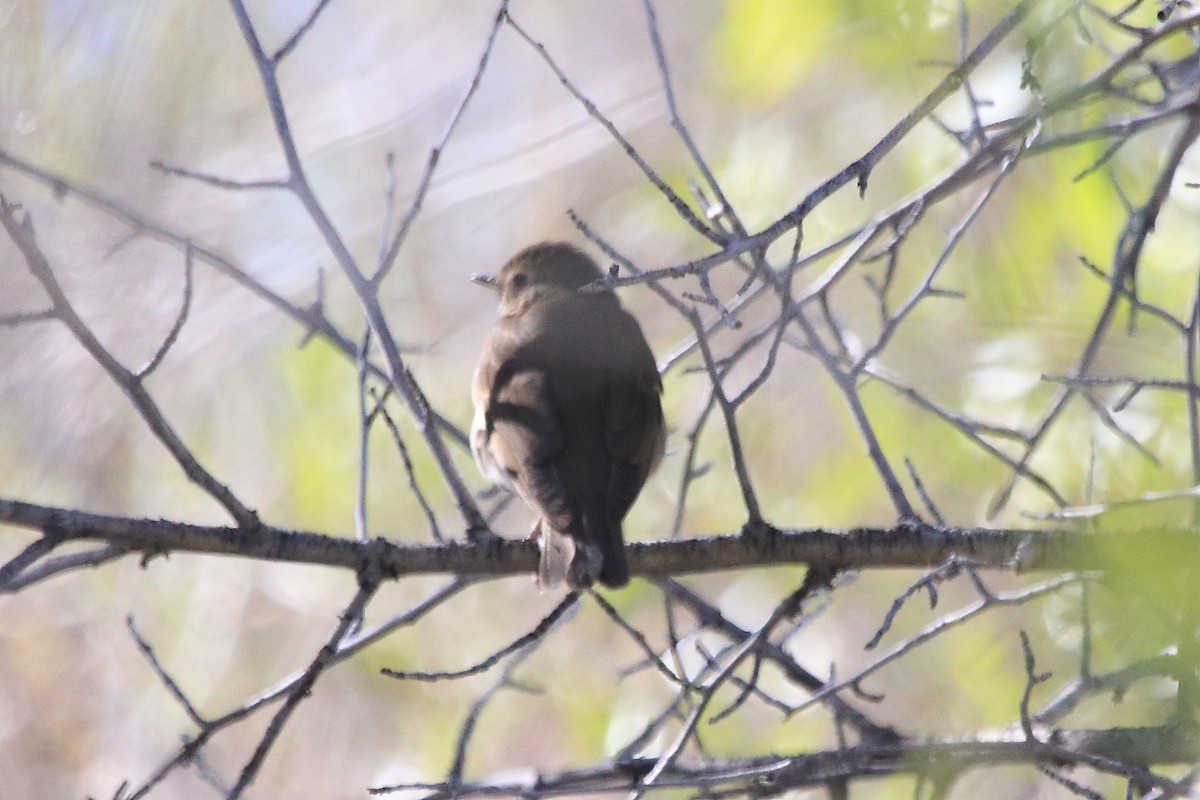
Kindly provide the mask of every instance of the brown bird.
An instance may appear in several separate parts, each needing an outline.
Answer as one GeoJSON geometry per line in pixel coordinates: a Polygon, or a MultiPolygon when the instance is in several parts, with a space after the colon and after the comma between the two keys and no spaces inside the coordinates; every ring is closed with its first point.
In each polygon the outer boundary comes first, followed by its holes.
{"type": "Polygon", "coordinates": [[[666,439],[660,396],[662,389],[654,357],[636,320],[622,308],[613,291],[581,293],[576,290],[602,276],[594,260],[567,243],[544,243],[530,246],[513,257],[489,283],[500,290],[499,317],[483,349],[473,380],[474,419],[471,437],[474,456],[482,472],[493,481],[518,493],[540,517],[533,530],[540,547],[538,584],[547,589],[566,580],[573,587],[586,587],[596,579],[613,588],[625,585],[630,580],[620,524],[661,457],[666,439]]]}

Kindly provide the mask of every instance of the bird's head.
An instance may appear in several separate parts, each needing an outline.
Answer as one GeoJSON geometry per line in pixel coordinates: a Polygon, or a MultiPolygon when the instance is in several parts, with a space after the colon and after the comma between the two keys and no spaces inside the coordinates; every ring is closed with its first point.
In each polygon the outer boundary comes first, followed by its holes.
{"type": "Polygon", "coordinates": [[[512,313],[528,306],[539,299],[577,290],[603,276],[600,269],[592,259],[569,243],[556,242],[536,244],[523,250],[510,259],[495,277],[475,277],[476,282],[492,286],[501,293],[500,307],[502,314],[512,313]]]}

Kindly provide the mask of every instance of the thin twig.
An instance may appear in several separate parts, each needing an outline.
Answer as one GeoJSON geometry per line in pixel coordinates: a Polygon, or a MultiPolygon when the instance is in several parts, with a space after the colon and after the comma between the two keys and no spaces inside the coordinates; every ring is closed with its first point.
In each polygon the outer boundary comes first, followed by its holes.
{"type": "Polygon", "coordinates": [[[172,427],[137,375],[129,371],[106,349],[88,326],[78,315],[63,291],[49,263],[37,243],[31,218],[27,215],[18,221],[20,207],[0,195],[0,222],[20,251],[30,272],[40,283],[49,296],[57,317],[64,323],[79,343],[125,394],[150,429],[181,468],[187,477],[217,501],[243,529],[254,530],[261,524],[255,512],[242,504],[230,490],[203,467],[172,427]]]}
{"type": "Polygon", "coordinates": [[[289,182],[282,180],[240,181],[168,164],[159,160],[152,160],[148,166],[167,175],[191,179],[218,188],[230,190],[285,190],[289,188],[289,182]]]}
{"type": "Polygon", "coordinates": [[[320,676],[337,661],[338,650],[353,630],[360,625],[366,607],[379,585],[377,576],[364,576],[362,583],[353,599],[342,613],[333,633],[288,694],[273,717],[250,759],[243,768],[237,781],[227,795],[225,800],[237,800],[255,779],[267,756],[300,702],[310,695],[312,688],[320,676]]]}
{"type": "Polygon", "coordinates": [[[357,392],[359,419],[359,470],[355,511],[355,531],[357,541],[364,542],[369,539],[368,500],[370,432],[374,416],[367,406],[369,372],[367,368],[369,361],[371,334],[370,327],[366,326],[359,350],[357,362],[358,369],[357,392]]]}
{"type": "Polygon", "coordinates": [[[723,244],[725,237],[698,217],[681,197],[660,177],[609,119],[597,108],[595,104],[572,83],[541,43],[536,40],[506,11],[506,22],[542,59],[555,75],[563,86],[584,108],[588,115],[598,122],[621,147],[626,154],[670,204],[679,217],[705,238],[719,245],[723,244]]]}
{"type": "Polygon", "coordinates": [[[949,615],[929,626],[874,660],[871,664],[836,682],[830,684],[803,703],[797,706],[794,713],[798,713],[810,707],[830,694],[852,687],[871,674],[931,639],[969,620],[983,612],[995,607],[1021,604],[1057,591],[1080,580],[1076,575],[1068,575],[1059,577],[1020,591],[991,598],[986,597],[954,614],[949,615]]]}
{"type": "Polygon", "coordinates": [[[399,346],[392,334],[379,300],[376,284],[364,275],[346,243],[322,205],[309,182],[295,142],[277,78],[277,64],[265,52],[242,0],[230,0],[232,10],[257,69],[280,146],[288,168],[288,188],[301,203],[332,253],[358,298],[384,355],[390,381],[407,403],[466,524],[468,535],[475,536],[487,531],[487,525],[456,465],[446,449],[439,426],[434,423],[433,413],[427,398],[402,357],[399,346]]]}
{"type": "Polygon", "coordinates": [[[331,0],[319,0],[305,20],[293,33],[283,45],[272,55],[272,60],[277,64],[287,57],[290,53],[299,43],[304,36],[312,27],[329,4],[331,0]]]}
{"type": "Polygon", "coordinates": [[[500,4],[479,59],[466,90],[453,111],[437,143],[431,151],[427,163],[408,210],[399,225],[396,234],[380,257],[378,267],[370,282],[378,286],[391,270],[415,220],[420,211],[442,154],[480,84],[490,58],[500,28],[507,16],[509,0],[501,0],[500,4]]]}
{"type": "Polygon", "coordinates": [[[439,672],[398,671],[387,668],[381,669],[381,674],[398,679],[428,682],[457,679],[483,673],[507,656],[546,636],[556,623],[577,604],[580,596],[579,592],[569,592],[557,606],[530,631],[474,665],[460,670],[439,672]]]}
{"type": "Polygon", "coordinates": [[[436,542],[446,541],[440,530],[436,515],[427,497],[417,481],[416,470],[398,424],[388,411],[385,403],[386,397],[373,390],[371,396],[375,406],[371,413],[381,415],[399,454],[408,479],[409,486],[418,502],[429,525],[431,538],[436,542]]]}
{"type": "Polygon", "coordinates": [[[144,379],[160,365],[177,339],[187,319],[192,302],[194,267],[193,250],[189,247],[185,252],[184,279],[184,286],[180,310],[170,330],[149,362],[136,373],[136,377],[140,380],[144,379]]]}

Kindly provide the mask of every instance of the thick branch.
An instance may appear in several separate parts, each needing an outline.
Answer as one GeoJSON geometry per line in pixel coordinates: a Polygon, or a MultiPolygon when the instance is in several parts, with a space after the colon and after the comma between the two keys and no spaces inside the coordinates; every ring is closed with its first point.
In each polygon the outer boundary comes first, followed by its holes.
{"type": "MultiPolygon", "coordinates": [[[[643,576],[666,576],[787,564],[826,564],[848,569],[927,567],[942,564],[953,554],[984,566],[1025,570],[1069,570],[1102,569],[1115,563],[1138,563],[1163,568],[1184,564],[1197,535],[1191,531],[1164,529],[1098,533],[1067,530],[1032,530],[947,528],[912,524],[884,528],[788,530],[762,525],[749,537],[739,532],[687,539],[628,544],[631,573],[643,576]]],[[[179,551],[272,561],[313,564],[358,570],[366,560],[378,559],[378,568],[387,576],[446,573],[497,577],[534,572],[537,558],[536,544],[528,541],[500,539],[479,544],[452,542],[440,545],[410,545],[376,538],[370,542],[263,526],[252,533],[232,527],[194,525],[173,521],[108,516],[0,499],[0,522],[41,531],[57,547],[69,541],[101,541],[147,557],[179,551]]],[[[0,592],[9,592],[25,571],[40,562],[17,559],[0,567],[0,592]]]]}

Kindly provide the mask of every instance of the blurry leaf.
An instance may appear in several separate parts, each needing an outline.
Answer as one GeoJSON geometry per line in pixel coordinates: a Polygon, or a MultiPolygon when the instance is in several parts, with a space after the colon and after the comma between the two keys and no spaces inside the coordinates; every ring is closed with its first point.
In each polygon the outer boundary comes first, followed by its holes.
{"type": "MultiPolygon", "coordinates": [[[[1018,637],[996,617],[976,619],[973,624],[960,627],[948,641],[953,642],[955,682],[967,701],[973,704],[980,724],[991,726],[1001,726],[1011,723],[1026,681],[1022,666],[1022,658],[1018,637]]],[[[1035,656],[1041,657],[1041,644],[1035,644],[1035,656]]],[[[1038,666],[1038,672],[1046,671],[1044,666],[1038,666]]]]}
{"type": "Polygon", "coordinates": [[[719,82],[740,101],[748,105],[769,105],[792,91],[821,54],[826,37],[834,20],[834,5],[828,0],[815,0],[799,3],[788,0],[744,0],[726,5],[726,14],[716,33],[714,44],[719,82]]]}
{"type": "Polygon", "coordinates": [[[1024,180],[1004,188],[1018,193],[1008,205],[1010,217],[1002,226],[988,226],[989,235],[969,275],[975,284],[967,292],[972,306],[998,324],[1019,325],[1044,314],[1055,313],[1066,303],[1082,308],[1095,308],[1096,312],[1075,317],[1080,327],[1093,324],[1106,288],[1103,282],[1087,274],[1077,261],[1081,255],[1106,270],[1121,226],[1121,207],[1108,182],[1098,175],[1076,181],[1075,177],[1093,164],[1103,151],[1097,147],[1086,153],[1072,151],[1072,156],[1044,160],[1037,169],[1026,171],[1024,180]]]}
{"type": "Polygon", "coordinates": [[[954,54],[959,8],[958,0],[855,0],[842,5],[843,20],[853,20],[853,24],[845,24],[857,35],[843,36],[845,46],[853,47],[857,62],[869,68],[883,83],[908,84],[917,76],[931,84],[937,80],[937,67],[930,68],[931,62],[942,60],[949,64],[954,54]]]}
{"type": "Polygon", "coordinates": [[[358,433],[354,379],[348,379],[346,362],[343,356],[318,339],[305,347],[291,350],[283,359],[283,377],[295,402],[284,411],[293,417],[288,426],[290,433],[285,443],[287,455],[280,463],[290,471],[291,496],[288,505],[305,525],[322,530],[346,532],[352,530],[352,524],[358,433]]]}

